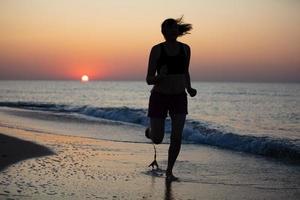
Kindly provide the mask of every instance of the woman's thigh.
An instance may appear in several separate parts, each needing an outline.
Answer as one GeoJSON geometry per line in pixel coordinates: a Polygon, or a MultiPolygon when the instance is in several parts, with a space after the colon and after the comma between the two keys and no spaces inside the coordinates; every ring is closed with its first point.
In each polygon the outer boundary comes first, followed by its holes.
{"type": "Polygon", "coordinates": [[[165,118],[150,118],[150,123],[151,127],[150,136],[154,143],[158,144],[161,143],[164,137],[165,122],[165,118]]]}
{"type": "Polygon", "coordinates": [[[171,137],[174,138],[182,140],[181,139],[182,133],[184,126],[186,118],[186,114],[173,114],[172,116],[171,114],[172,128],[172,133],[171,137]]]}

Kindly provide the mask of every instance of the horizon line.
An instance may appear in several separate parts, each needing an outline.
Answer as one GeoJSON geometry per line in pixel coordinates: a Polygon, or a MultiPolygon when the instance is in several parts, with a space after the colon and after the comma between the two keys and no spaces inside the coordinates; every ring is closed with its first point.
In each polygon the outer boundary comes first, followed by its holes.
{"type": "MultiPolygon", "coordinates": [[[[290,81],[286,80],[194,80],[190,82],[207,82],[226,83],[300,83],[300,80],[294,80],[290,81]]],[[[0,81],[62,81],[79,82],[83,82],[79,79],[80,80],[74,79],[0,79],[0,81]]],[[[107,82],[113,81],[118,82],[145,82],[146,84],[146,80],[140,79],[91,79],[88,81],[84,83],[93,82],[102,82],[100,81],[107,82]]]]}

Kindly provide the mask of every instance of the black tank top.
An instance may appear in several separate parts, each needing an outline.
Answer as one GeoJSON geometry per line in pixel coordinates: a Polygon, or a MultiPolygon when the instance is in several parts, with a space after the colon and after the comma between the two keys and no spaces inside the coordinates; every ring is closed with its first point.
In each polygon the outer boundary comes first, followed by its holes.
{"type": "Polygon", "coordinates": [[[157,73],[160,74],[160,70],[163,65],[166,65],[168,70],[167,74],[184,74],[186,70],[185,69],[186,58],[186,54],[182,43],[179,43],[179,47],[180,49],[178,54],[174,56],[168,56],[164,48],[163,43],[160,44],[161,53],[157,63],[157,73]]]}

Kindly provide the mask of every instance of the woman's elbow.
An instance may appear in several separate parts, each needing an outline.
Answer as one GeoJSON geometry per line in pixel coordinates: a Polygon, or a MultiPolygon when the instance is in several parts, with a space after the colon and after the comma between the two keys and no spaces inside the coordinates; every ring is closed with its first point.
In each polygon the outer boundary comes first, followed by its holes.
{"type": "Polygon", "coordinates": [[[151,82],[154,82],[150,79],[152,78],[147,77],[146,79],[146,83],[149,85],[150,85],[154,84],[151,82]]]}

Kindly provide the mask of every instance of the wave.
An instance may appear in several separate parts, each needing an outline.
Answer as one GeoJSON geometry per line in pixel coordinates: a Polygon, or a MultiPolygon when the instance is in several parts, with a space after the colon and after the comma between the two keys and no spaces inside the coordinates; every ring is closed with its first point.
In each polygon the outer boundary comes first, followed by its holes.
{"type": "MultiPolygon", "coordinates": [[[[204,122],[192,120],[187,120],[185,126],[183,133],[183,140],[187,143],[210,145],[232,150],[267,156],[277,158],[300,162],[300,149],[299,140],[295,140],[284,138],[275,138],[268,136],[263,136],[241,135],[234,133],[232,133],[210,127],[210,125],[204,122]]],[[[146,114],[147,110],[145,109],[141,109],[125,107],[97,107],[84,105],[84,106],[69,105],[50,103],[28,102],[0,102],[0,107],[9,107],[43,111],[52,111],[56,112],[80,114],[90,117],[100,118],[122,122],[138,124],[144,126],[148,126],[149,120],[146,114]]],[[[170,134],[171,127],[171,123],[169,119],[166,120],[166,132],[170,134]]]]}

